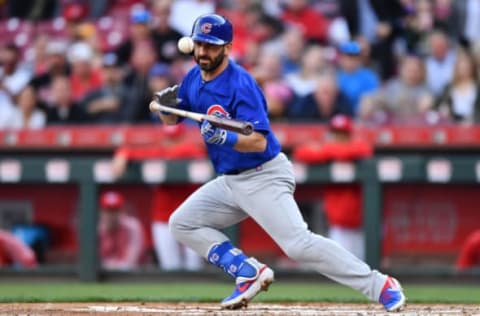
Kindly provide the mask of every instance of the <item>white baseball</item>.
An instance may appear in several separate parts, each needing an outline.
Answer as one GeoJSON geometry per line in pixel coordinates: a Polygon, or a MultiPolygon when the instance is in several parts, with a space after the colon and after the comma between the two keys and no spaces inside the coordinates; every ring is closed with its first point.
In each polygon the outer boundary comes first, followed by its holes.
{"type": "Polygon", "coordinates": [[[180,38],[177,44],[178,48],[181,52],[185,54],[189,54],[193,51],[194,47],[194,43],[191,37],[185,36],[181,38],[180,38]]]}

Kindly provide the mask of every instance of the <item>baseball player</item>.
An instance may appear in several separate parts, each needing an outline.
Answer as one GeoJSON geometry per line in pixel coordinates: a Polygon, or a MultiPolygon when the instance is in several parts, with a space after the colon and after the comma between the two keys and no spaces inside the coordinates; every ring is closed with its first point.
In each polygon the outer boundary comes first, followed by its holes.
{"type": "Polygon", "coordinates": [[[38,263],[34,251],[26,244],[16,236],[10,232],[2,229],[0,229],[0,267],[8,266],[12,265],[17,267],[34,268],[36,267],[38,263]]]}
{"type": "MultiPolygon", "coordinates": [[[[244,253],[233,245],[221,230],[237,223],[248,217],[253,218],[275,241],[290,258],[303,263],[335,281],[360,291],[370,299],[381,303],[387,311],[399,311],[405,304],[406,299],[398,281],[371,268],[332,240],[312,233],[308,228],[293,197],[295,186],[292,164],[281,151],[279,142],[272,132],[267,115],[267,106],[261,90],[250,74],[229,58],[232,47],[232,23],[223,17],[215,14],[208,14],[199,17],[194,23],[191,36],[194,42],[193,55],[197,65],[188,72],[180,86],[174,86],[155,93],[158,103],[169,106],[177,106],[181,109],[251,122],[255,131],[247,136],[213,126],[207,120],[198,125],[206,145],[208,153],[215,170],[219,176],[200,187],[182,203],[170,217],[169,226],[174,237],[206,258],[208,262],[222,269],[235,279],[235,287],[232,293],[221,302],[222,308],[235,309],[247,306],[248,302],[261,291],[266,289],[274,280],[274,273],[271,268],[244,253]]],[[[176,124],[182,121],[182,117],[166,113],[159,113],[164,124],[176,124]]]]}

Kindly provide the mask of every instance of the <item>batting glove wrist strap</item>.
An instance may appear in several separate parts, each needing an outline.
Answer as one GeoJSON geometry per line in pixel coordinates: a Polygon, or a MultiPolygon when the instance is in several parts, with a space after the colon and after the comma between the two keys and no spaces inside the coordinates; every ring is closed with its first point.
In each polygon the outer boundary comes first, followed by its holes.
{"type": "Polygon", "coordinates": [[[214,126],[207,121],[203,121],[201,127],[201,133],[206,143],[210,144],[223,145],[230,147],[234,147],[238,140],[238,134],[214,126]]]}

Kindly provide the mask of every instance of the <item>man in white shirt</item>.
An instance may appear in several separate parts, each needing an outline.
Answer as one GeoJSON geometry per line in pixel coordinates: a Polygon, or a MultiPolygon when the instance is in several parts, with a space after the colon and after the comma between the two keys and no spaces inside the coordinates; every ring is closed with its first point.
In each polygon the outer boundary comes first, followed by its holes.
{"type": "Polygon", "coordinates": [[[0,129],[3,129],[7,127],[8,121],[12,114],[13,110],[13,106],[10,98],[6,92],[2,90],[0,90],[0,129]]]}
{"type": "Polygon", "coordinates": [[[427,85],[434,94],[436,96],[440,95],[443,89],[452,79],[456,57],[454,51],[451,49],[448,37],[443,31],[434,31],[429,38],[429,54],[425,60],[427,85]]]}

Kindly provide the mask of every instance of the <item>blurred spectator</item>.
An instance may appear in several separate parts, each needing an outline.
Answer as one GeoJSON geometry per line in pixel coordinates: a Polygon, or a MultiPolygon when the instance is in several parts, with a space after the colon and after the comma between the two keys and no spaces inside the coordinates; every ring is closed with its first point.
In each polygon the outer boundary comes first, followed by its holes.
{"type": "Polygon", "coordinates": [[[150,24],[152,19],[151,15],[149,11],[143,8],[132,9],[130,16],[129,33],[127,40],[118,47],[115,52],[118,57],[121,64],[123,65],[130,64],[133,52],[146,41],[152,41],[152,36],[150,30],[150,24]]]}
{"type": "Polygon", "coordinates": [[[394,43],[396,39],[402,31],[402,19],[406,13],[402,5],[399,0],[386,1],[382,0],[340,0],[342,14],[346,19],[351,36],[354,38],[360,35],[368,39],[372,46],[373,58],[379,63],[380,76],[384,81],[395,74],[396,64],[394,57],[394,43]]]}
{"type": "Polygon", "coordinates": [[[19,129],[38,129],[43,128],[46,124],[46,116],[44,112],[40,110],[38,104],[38,100],[35,89],[31,85],[27,85],[19,94],[16,98],[16,104],[7,119],[4,128],[19,129]]]}
{"type": "Polygon", "coordinates": [[[302,56],[301,64],[301,68],[297,71],[286,75],[286,80],[293,91],[296,97],[303,97],[313,92],[315,88],[316,79],[320,73],[328,68],[324,55],[324,51],[322,47],[318,45],[310,45],[305,51],[302,56]]]}
{"type": "Polygon", "coordinates": [[[88,0],[89,16],[91,19],[95,19],[100,18],[105,15],[106,15],[109,9],[110,5],[111,4],[109,0],[88,0]]]}
{"type": "Polygon", "coordinates": [[[59,2],[58,0],[38,0],[34,1],[26,0],[16,0],[12,1],[6,1],[8,9],[7,14],[10,17],[16,17],[21,19],[40,20],[52,19],[55,15],[58,10],[59,2]]]}
{"type": "Polygon", "coordinates": [[[448,31],[450,24],[450,20],[453,14],[453,6],[454,0],[433,0],[433,10],[434,24],[436,29],[440,29],[443,31],[448,31]]]}
{"type": "Polygon", "coordinates": [[[439,111],[444,114],[453,121],[461,123],[467,123],[471,124],[480,122],[480,89],[476,64],[471,55],[468,51],[461,51],[457,56],[454,68],[453,80],[447,86],[437,101],[436,106],[439,111]]]}
{"type": "Polygon", "coordinates": [[[340,4],[338,0],[314,0],[309,2],[312,3],[312,7],[316,10],[319,11],[329,19],[332,19],[337,17],[341,15],[340,8],[340,4]]]}
{"type": "MultiPolygon", "coordinates": [[[[199,185],[182,185],[181,189],[175,185],[161,184],[155,186],[151,212],[152,218],[152,227],[153,244],[160,268],[163,270],[178,270],[182,269],[191,270],[199,270],[203,265],[203,260],[191,249],[182,245],[175,240],[168,229],[168,221],[170,216],[177,207],[184,201],[186,197],[196,189],[199,185]]],[[[183,127],[179,125],[173,126],[161,126],[166,136],[167,143],[163,146],[126,146],[116,149],[112,162],[115,179],[122,177],[126,170],[127,166],[130,161],[150,159],[203,159],[205,156],[205,148],[202,143],[197,143],[184,139],[182,136],[183,127]]]]}
{"type": "Polygon", "coordinates": [[[62,0],[61,9],[61,14],[65,20],[70,21],[78,21],[86,19],[88,15],[89,11],[89,7],[87,2],[83,0],[62,0]]]}
{"type": "Polygon", "coordinates": [[[43,72],[37,74],[31,79],[30,83],[37,91],[40,100],[44,102],[48,102],[50,98],[51,84],[55,76],[70,76],[70,67],[66,56],[68,45],[65,41],[57,40],[50,40],[46,48],[46,66],[43,72]]]}
{"type": "Polygon", "coordinates": [[[103,85],[98,89],[86,95],[81,104],[88,116],[89,123],[113,124],[113,123],[121,123],[121,113],[124,106],[124,100],[126,99],[129,92],[123,81],[125,76],[125,70],[121,65],[115,53],[108,53],[104,55],[102,63],[103,85]]]}
{"type": "Polygon", "coordinates": [[[10,266],[17,267],[29,268],[33,268],[37,266],[37,262],[34,251],[15,236],[11,233],[5,230],[0,230],[0,267],[10,266]]]}
{"type": "Polygon", "coordinates": [[[456,269],[462,271],[471,268],[480,267],[480,230],[475,230],[468,235],[462,246],[456,262],[456,269]]]}
{"type": "Polygon", "coordinates": [[[404,20],[405,27],[404,28],[404,34],[407,52],[411,54],[425,54],[425,43],[428,39],[428,35],[434,31],[436,26],[435,27],[433,12],[433,1],[427,0],[417,0],[419,1],[414,1],[409,5],[407,9],[409,13],[404,20]]]}
{"type": "Polygon", "coordinates": [[[215,1],[211,0],[176,0],[172,2],[170,21],[170,25],[184,35],[187,36],[191,35],[191,27],[198,16],[209,13],[214,13],[216,8],[215,1]]]}
{"type": "Polygon", "coordinates": [[[476,69],[477,75],[480,75],[480,41],[479,41],[472,46],[470,51],[471,51],[472,56],[477,68],[476,69]]]}
{"type": "Polygon", "coordinates": [[[151,68],[149,72],[149,86],[153,98],[153,93],[160,91],[174,84],[173,77],[169,65],[164,63],[155,63],[151,68]]]}
{"type": "Polygon", "coordinates": [[[11,227],[10,232],[33,251],[38,265],[46,262],[49,251],[51,245],[50,240],[51,232],[48,226],[36,223],[17,223],[11,227]]]}
{"type": "Polygon", "coordinates": [[[100,202],[100,215],[98,227],[100,260],[103,268],[108,269],[128,270],[138,267],[144,257],[145,247],[144,234],[142,226],[139,220],[125,212],[125,204],[124,197],[115,191],[107,191],[101,195],[100,202]]]}
{"type": "Polygon", "coordinates": [[[170,26],[171,0],[155,0],[153,6],[153,23],[152,36],[157,54],[157,60],[160,62],[170,63],[175,59],[181,57],[181,56],[177,48],[177,42],[182,36],[182,34],[170,26]]]}
{"type": "Polygon", "coordinates": [[[327,123],[335,114],[343,114],[348,116],[352,116],[352,106],[348,99],[339,89],[337,85],[337,80],[335,76],[328,73],[326,73],[316,77],[315,90],[311,93],[302,98],[298,98],[290,107],[288,113],[288,121],[308,121],[312,122],[327,123]]]}
{"type": "Polygon", "coordinates": [[[66,124],[78,124],[86,121],[86,115],[82,108],[73,99],[69,77],[63,76],[57,76],[53,78],[51,89],[51,101],[47,108],[47,125],[66,124]]]}
{"type": "Polygon", "coordinates": [[[341,15],[341,10],[340,1],[336,0],[315,0],[310,2],[315,10],[319,11],[330,21],[328,29],[328,42],[332,45],[336,46],[341,43],[352,39],[348,26],[347,21],[344,16],[341,15]]]}
{"type": "MultiPolygon", "coordinates": [[[[365,37],[361,36],[358,36],[354,38],[354,40],[360,47],[360,53],[359,55],[361,62],[362,65],[375,72],[378,76],[379,72],[378,67],[380,66],[372,59],[371,52],[372,48],[371,45],[365,37]]],[[[379,80],[381,79],[380,77],[379,80]]]]}
{"type": "Polygon", "coordinates": [[[293,94],[290,88],[282,76],[282,66],[280,54],[276,51],[265,49],[261,52],[258,64],[252,71],[254,76],[262,88],[263,89],[268,107],[268,113],[271,120],[280,120],[284,118],[287,111],[289,103],[293,98],[293,94]]]}
{"type": "Polygon", "coordinates": [[[102,80],[102,76],[100,70],[94,66],[93,61],[94,54],[90,45],[84,42],[78,42],[69,47],[67,52],[68,58],[71,65],[71,72],[70,76],[72,96],[73,100],[77,102],[81,101],[87,94],[101,87],[103,83],[102,80]]]}
{"type": "Polygon", "coordinates": [[[329,20],[319,12],[313,9],[310,5],[307,0],[288,0],[285,2],[286,6],[281,17],[284,22],[288,24],[292,24],[298,27],[301,31],[308,42],[313,43],[325,43],[328,36],[329,20]]]}
{"type": "Polygon", "coordinates": [[[448,30],[452,32],[454,37],[459,41],[466,44],[470,47],[480,41],[480,18],[479,20],[480,12],[480,3],[476,0],[456,0],[451,2],[452,11],[449,20],[448,30]]]}
{"type": "Polygon", "coordinates": [[[281,52],[286,48],[281,44],[283,32],[285,28],[282,22],[278,17],[267,14],[263,8],[262,3],[254,0],[246,0],[242,1],[236,1],[231,4],[228,9],[223,8],[219,12],[229,18],[235,26],[233,37],[234,38],[231,56],[248,69],[254,68],[258,56],[261,49],[272,49],[281,52]]]}
{"type": "Polygon", "coordinates": [[[283,75],[288,75],[292,73],[296,73],[300,71],[302,59],[306,44],[303,35],[298,28],[291,27],[286,30],[282,37],[282,51],[284,51],[284,55],[282,58],[283,69],[282,72],[283,75]]]}
{"type": "Polygon", "coordinates": [[[108,44],[103,40],[101,38],[100,34],[97,30],[96,25],[92,22],[83,22],[78,25],[77,30],[77,34],[78,42],[83,42],[89,45],[93,52],[94,56],[94,60],[91,62],[96,66],[100,65],[101,56],[103,56],[103,52],[108,49],[108,44]]]}
{"type": "MultiPolygon", "coordinates": [[[[353,184],[333,184],[324,186],[322,192],[323,204],[327,219],[329,238],[337,242],[360,259],[365,260],[365,240],[363,228],[363,212],[362,189],[359,185],[353,184]]],[[[329,140],[323,144],[316,143],[300,145],[296,147],[293,153],[293,157],[297,161],[315,164],[322,164],[332,162],[353,162],[373,156],[373,146],[365,141],[354,138],[352,120],[347,116],[339,114],[333,117],[328,123],[329,135],[329,140]]]]}
{"type": "Polygon", "coordinates": [[[429,38],[429,54],[425,60],[427,85],[435,96],[440,95],[447,84],[451,81],[455,62],[455,52],[450,47],[449,40],[446,34],[441,31],[434,31],[429,38]]]}
{"type": "Polygon", "coordinates": [[[13,106],[12,101],[10,97],[5,91],[0,89],[0,129],[2,129],[6,127],[9,122],[9,118],[12,114],[13,110],[13,106]]]}
{"type": "Polygon", "coordinates": [[[330,21],[330,23],[328,31],[328,42],[332,44],[333,45],[337,45],[343,42],[345,42],[351,39],[351,35],[345,18],[341,16],[337,16],[330,21]]]}
{"type": "Polygon", "coordinates": [[[362,99],[359,115],[360,121],[383,124],[388,123],[397,123],[401,124],[412,123],[427,123],[426,119],[431,119],[435,117],[428,116],[433,106],[433,97],[425,82],[425,67],[423,61],[417,56],[408,55],[404,57],[400,62],[399,76],[388,81],[381,90],[362,99]]]}
{"type": "Polygon", "coordinates": [[[285,30],[284,24],[277,18],[266,14],[261,10],[258,14],[258,19],[255,25],[250,26],[251,38],[257,43],[262,46],[262,49],[276,50],[280,53],[285,49],[282,45],[282,36],[285,30]]]}
{"type": "Polygon", "coordinates": [[[354,41],[351,41],[340,44],[339,48],[339,68],[337,74],[339,90],[348,97],[353,108],[351,112],[355,115],[357,114],[360,101],[364,95],[375,91],[380,87],[380,80],[375,72],[362,65],[362,60],[360,55],[361,51],[360,45],[354,41]]]}
{"type": "Polygon", "coordinates": [[[148,105],[152,99],[152,92],[149,88],[149,72],[157,59],[156,54],[151,42],[147,41],[136,46],[133,52],[130,72],[126,75],[125,83],[129,92],[125,101],[125,105],[122,112],[122,118],[124,122],[135,123],[140,123],[151,122],[151,114],[148,108],[148,105]]]}
{"type": "Polygon", "coordinates": [[[84,22],[88,15],[88,5],[85,1],[79,0],[64,0],[62,5],[60,14],[65,22],[64,31],[64,36],[67,42],[71,44],[81,40],[79,34],[79,28],[84,22]]]}
{"type": "MultiPolygon", "coordinates": [[[[163,63],[155,63],[151,68],[149,72],[149,77],[148,81],[149,89],[153,98],[154,92],[160,91],[171,86],[175,83],[172,71],[170,65],[163,63]]],[[[154,121],[158,119],[155,114],[151,114],[152,118],[154,121]]]]}
{"type": "Polygon", "coordinates": [[[22,65],[22,57],[20,49],[14,43],[8,43],[0,49],[0,76],[1,80],[0,85],[9,96],[12,97],[16,96],[28,83],[32,76],[32,70],[22,65]]]}
{"type": "MultiPolygon", "coordinates": [[[[164,184],[156,186],[154,194],[152,213],[152,233],[154,244],[155,252],[161,269],[166,271],[183,269],[191,271],[199,271],[203,266],[203,259],[196,253],[192,249],[181,244],[172,236],[168,226],[168,221],[171,215],[183,202],[191,194],[200,186],[189,183],[181,186],[164,184]]],[[[186,157],[179,157],[179,159],[186,159],[186,157]]]]}
{"type": "Polygon", "coordinates": [[[29,64],[33,71],[32,71],[34,76],[41,74],[47,71],[48,65],[48,55],[47,51],[48,45],[51,39],[47,34],[39,34],[34,40],[32,47],[30,56],[28,56],[29,59],[25,58],[27,63],[29,64]]]}
{"type": "Polygon", "coordinates": [[[217,12],[222,15],[228,18],[234,26],[233,31],[232,56],[238,60],[243,60],[247,53],[248,48],[252,43],[256,42],[255,33],[257,29],[257,26],[261,16],[264,12],[261,5],[254,0],[243,0],[239,1],[226,1],[220,2],[221,7],[217,7],[217,12]]]}

